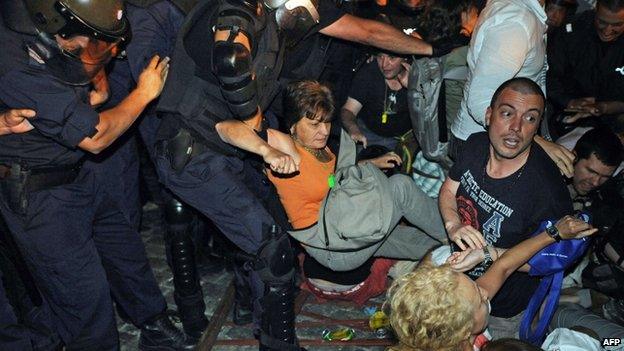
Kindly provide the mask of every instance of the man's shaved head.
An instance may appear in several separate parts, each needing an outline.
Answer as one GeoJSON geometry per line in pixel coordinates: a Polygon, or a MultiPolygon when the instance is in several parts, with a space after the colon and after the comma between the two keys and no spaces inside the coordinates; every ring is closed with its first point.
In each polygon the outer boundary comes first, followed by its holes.
{"type": "Polygon", "coordinates": [[[542,90],[537,83],[532,80],[528,78],[521,77],[517,77],[508,80],[500,85],[493,95],[491,100],[490,107],[494,108],[495,105],[502,91],[508,88],[525,95],[539,95],[542,99],[545,105],[545,96],[542,90]]]}

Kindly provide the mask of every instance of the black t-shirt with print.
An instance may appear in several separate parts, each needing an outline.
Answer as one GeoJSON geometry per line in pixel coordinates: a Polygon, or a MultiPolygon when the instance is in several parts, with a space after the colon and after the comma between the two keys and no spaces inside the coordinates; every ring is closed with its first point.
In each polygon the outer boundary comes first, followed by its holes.
{"type": "MultiPolygon", "coordinates": [[[[471,134],[457,161],[452,168],[449,175],[451,179],[460,183],[456,196],[459,213],[463,223],[470,224],[482,233],[487,243],[499,248],[510,248],[531,236],[543,220],[557,220],[563,216],[573,212],[571,199],[564,182],[556,166],[540,146],[533,142],[526,164],[514,174],[501,179],[493,179],[488,176],[485,169],[489,156],[489,141],[487,132],[471,134]]],[[[515,272],[507,280],[498,293],[491,301],[492,309],[491,315],[498,317],[508,318],[516,315],[525,309],[539,282],[539,277],[530,277],[527,273],[515,272]]],[[[483,273],[477,271],[482,267],[477,267],[469,274],[473,279],[483,273]]]]}
{"type": "Polygon", "coordinates": [[[407,89],[403,88],[398,91],[394,91],[387,87],[383,76],[379,68],[376,60],[373,61],[363,66],[356,74],[353,80],[349,94],[349,96],[362,104],[362,108],[357,116],[371,131],[380,136],[387,137],[401,136],[407,132],[412,128],[407,101],[407,89]],[[384,110],[384,106],[387,116],[384,123],[382,116],[384,110]]]}

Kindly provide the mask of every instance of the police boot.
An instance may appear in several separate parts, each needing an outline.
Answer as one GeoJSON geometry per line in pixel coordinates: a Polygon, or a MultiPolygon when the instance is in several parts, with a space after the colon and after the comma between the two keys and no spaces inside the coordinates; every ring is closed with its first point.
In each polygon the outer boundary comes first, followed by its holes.
{"type": "Polygon", "coordinates": [[[149,320],[141,326],[141,332],[139,342],[139,350],[146,351],[161,351],[194,350],[196,341],[190,338],[177,328],[173,324],[166,313],[162,313],[149,320]]]}
{"type": "Polygon", "coordinates": [[[302,350],[298,347],[295,329],[294,296],[294,287],[292,283],[268,286],[269,293],[263,299],[263,309],[261,325],[260,346],[260,350],[264,351],[275,350],[302,350]]]}
{"type": "Polygon", "coordinates": [[[172,198],[165,207],[165,218],[167,225],[167,243],[174,283],[174,297],[178,310],[179,316],[185,332],[191,337],[198,340],[208,325],[208,320],[205,316],[205,305],[197,271],[194,251],[195,247],[191,235],[191,229],[193,228],[194,214],[187,206],[172,198]]]}
{"type": "Polygon", "coordinates": [[[253,321],[252,308],[252,302],[251,289],[249,285],[248,277],[243,267],[242,267],[234,261],[234,276],[235,296],[233,310],[233,324],[240,326],[247,325],[253,321]]]}

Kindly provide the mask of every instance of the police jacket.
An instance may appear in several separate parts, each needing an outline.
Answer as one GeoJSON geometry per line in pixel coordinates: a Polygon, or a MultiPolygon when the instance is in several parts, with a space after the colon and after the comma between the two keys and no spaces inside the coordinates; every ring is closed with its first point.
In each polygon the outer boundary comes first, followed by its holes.
{"type": "Polygon", "coordinates": [[[0,164],[7,165],[17,163],[24,167],[32,169],[62,166],[72,166],[81,161],[85,153],[77,145],[86,137],[92,137],[97,131],[95,127],[99,121],[99,114],[89,105],[89,86],[71,86],[60,81],[54,77],[45,69],[45,65],[36,62],[30,58],[24,48],[27,43],[34,41],[34,37],[9,30],[0,19],[0,41],[4,47],[0,51],[0,111],[9,108],[28,108],[36,111],[36,117],[30,121],[35,128],[27,133],[0,135],[0,164]]]}
{"type": "Polygon", "coordinates": [[[614,41],[605,43],[600,40],[594,25],[595,11],[588,11],[583,13],[573,22],[563,26],[555,35],[549,38],[548,56],[549,69],[547,73],[547,88],[548,98],[554,103],[556,110],[563,110],[571,99],[586,97],[595,97],[597,101],[624,101],[624,35],[614,41]]]}
{"type": "MultiPolygon", "coordinates": [[[[215,130],[215,125],[220,121],[235,118],[221,92],[219,80],[212,69],[212,53],[215,45],[213,29],[219,14],[229,7],[237,5],[227,0],[220,0],[217,6],[211,1],[199,3],[187,17],[181,29],[177,39],[168,80],[161,95],[158,108],[164,118],[160,128],[158,139],[167,139],[173,136],[181,126],[188,129],[194,136],[210,145],[220,144],[217,151],[234,148],[221,141],[215,130]]],[[[278,92],[279,86],[277,79],[283,62],[283,52],[278,33],[278,28],[273,15],[264,11],[260,16],[254,15],[258,30],[251,39],[252,44],[253,70],[257,84],[259,107],[264,111],[278,92]]],[[[249,11],[239,4],[241,11],[249,11]]]]}

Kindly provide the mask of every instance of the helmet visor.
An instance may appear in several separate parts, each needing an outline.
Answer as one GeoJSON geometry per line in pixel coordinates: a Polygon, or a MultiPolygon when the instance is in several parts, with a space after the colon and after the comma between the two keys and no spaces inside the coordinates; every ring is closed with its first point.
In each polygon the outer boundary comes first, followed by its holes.
{"type": "Polygon", "coordinates": [[[281,30],[285,33],[287,40],[287,45],[291,46],[295,44],[303,38],[310,30],[314,26],[319,23],[319,14],[314,4],[309,0],[289,0],[276,10],[276,21],[281,30]]]}

